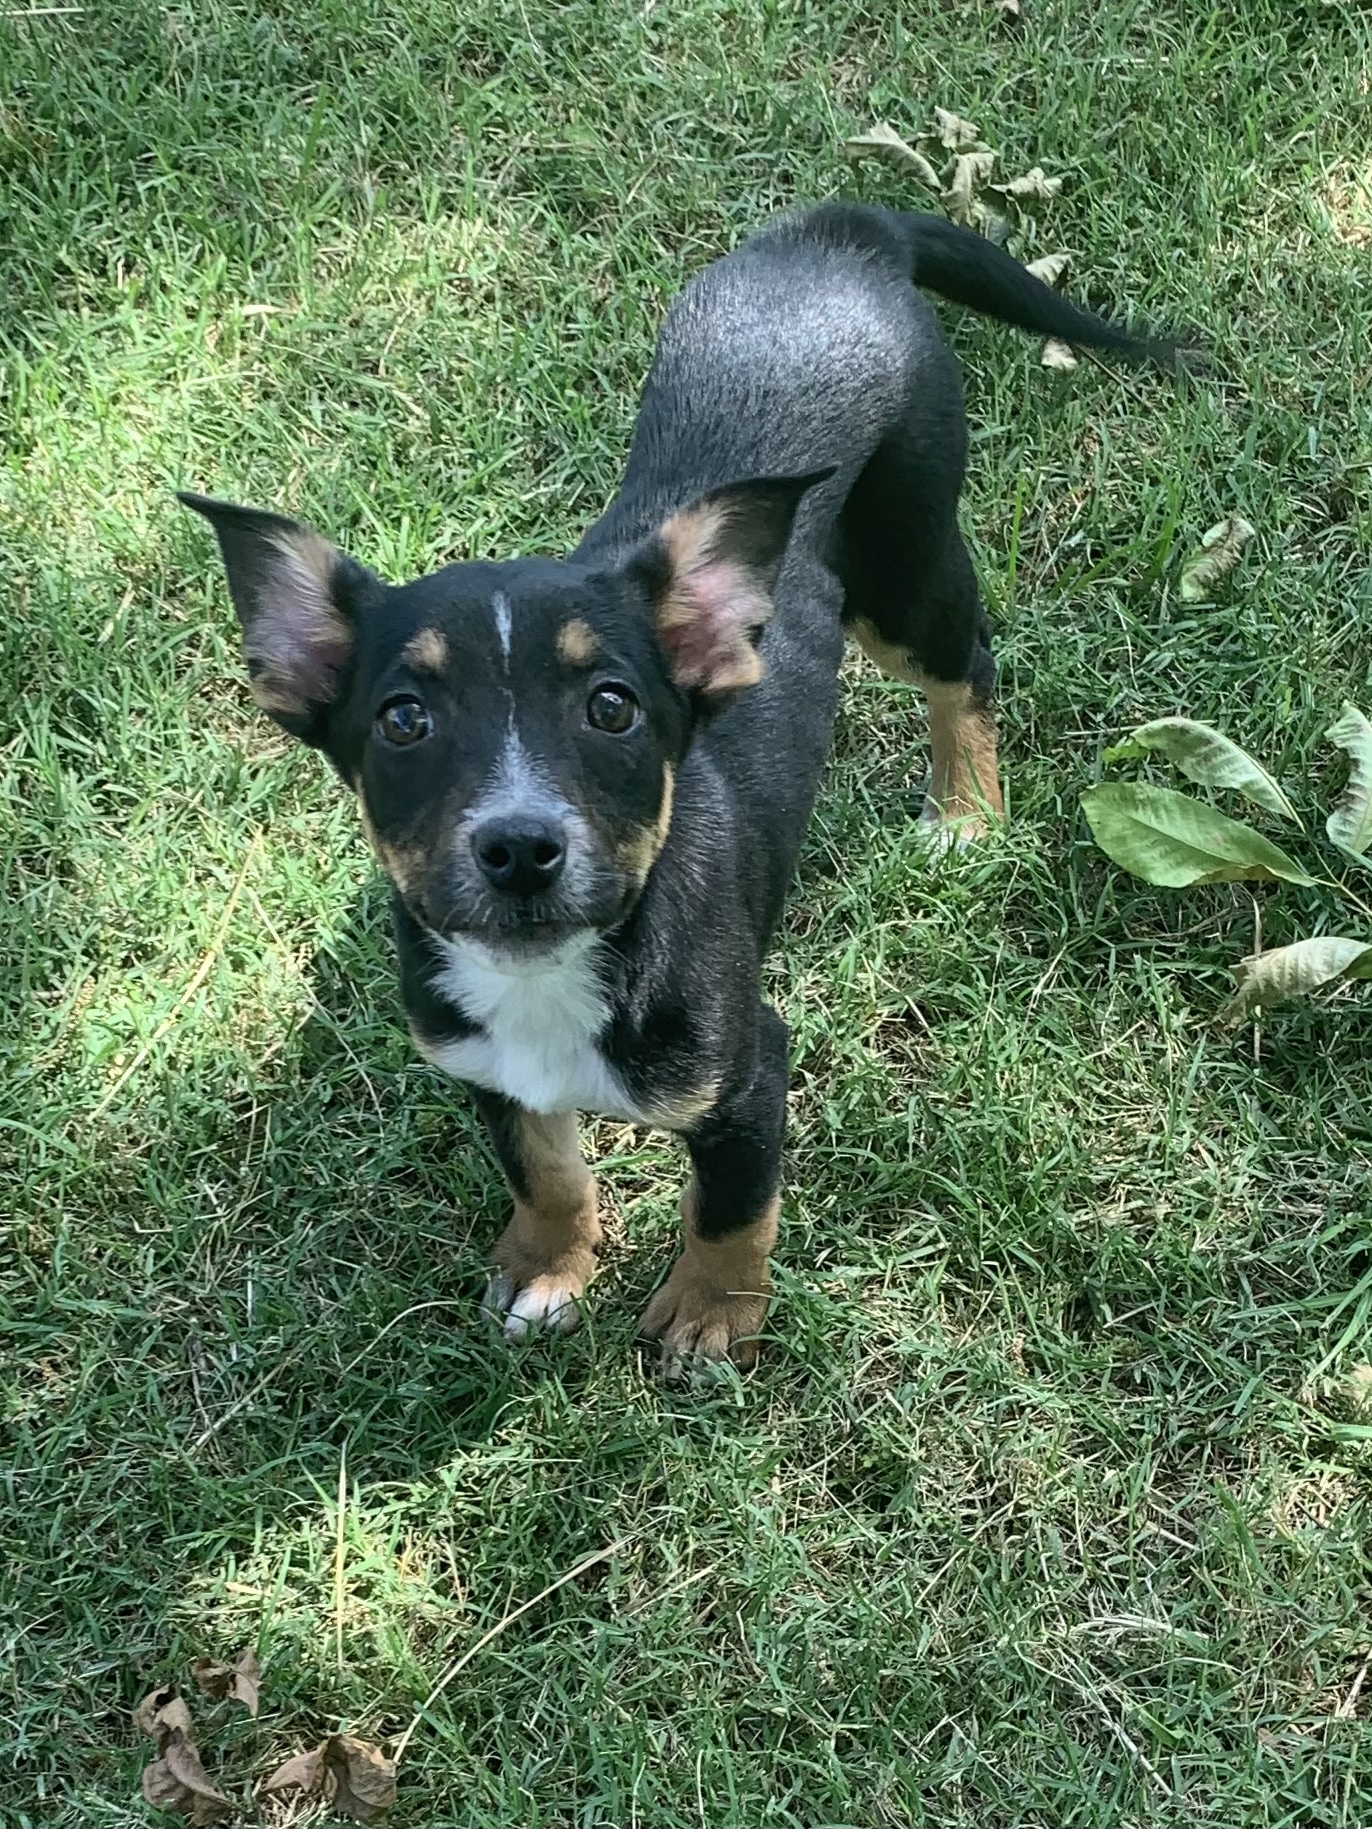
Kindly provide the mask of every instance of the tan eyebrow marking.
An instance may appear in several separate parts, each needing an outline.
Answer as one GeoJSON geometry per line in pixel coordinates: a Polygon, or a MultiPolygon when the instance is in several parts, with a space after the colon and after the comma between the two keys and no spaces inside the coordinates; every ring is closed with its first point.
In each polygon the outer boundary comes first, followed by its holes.
{"type": "Polygon", "coordinates": [[[581,617],[575,617],[563,624],[558,631],[556,641],[558,655],[568,665],[585,665],[596,657],[600,650],[600,642],[594,631],[581,617]]]}
{"type": "Polygon", "coordinates": [[[430,627],[421,630],[410,639],[404,648],[402,657],[409,666],[418,671],[434,673],[441,673],[447,667],[449,654],[447,638],[439,629],[430,627]]]}

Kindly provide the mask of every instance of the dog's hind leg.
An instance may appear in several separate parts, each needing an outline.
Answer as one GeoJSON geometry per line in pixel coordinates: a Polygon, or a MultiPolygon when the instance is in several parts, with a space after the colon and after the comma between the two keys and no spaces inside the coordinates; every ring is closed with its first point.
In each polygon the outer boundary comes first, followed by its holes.
{"type": "Polygon", "coordinates": [[[989,629],[977,595],[970,560],[954,527],[947,571],[942,578],[925,568],[917,595],[903,602],[895,591],[853,621],[853,634],[870,658],[884,671],[922,688],[928,705],[931,759],[929,785],[921,818],[944,829],[958,843],[980,836],[989,818],[1003,818],[994,699],[995,663],[989,647],[989,629]]]}
{"type": "Polygon", "coordinates": [[[922,687],[929,709],[931,771],[922,817],[960,843],[982,834],[989,819],[1003,818],[994,705],[995,668],[989,628],[972,565],[956,522],[956,501],[962,471],[960,410],[955,422],[940,427],[940,441],[919,420],[899,429],[882,443],[856,483],[844,511],[842,545],[847,627],[881,670],[922,687]]]}

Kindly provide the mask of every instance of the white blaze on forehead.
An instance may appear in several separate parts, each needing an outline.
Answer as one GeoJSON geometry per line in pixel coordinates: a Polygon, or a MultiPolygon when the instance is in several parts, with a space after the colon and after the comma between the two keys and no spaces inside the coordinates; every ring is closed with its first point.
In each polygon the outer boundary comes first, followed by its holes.
{"type": "Polygon", "coordinates": [[[510,658],[511,622],[511,608],[507,597],[503,592],[497,591],[493,594],[492,605],[497,633],[506,669],[508,673],[510,658]]]}

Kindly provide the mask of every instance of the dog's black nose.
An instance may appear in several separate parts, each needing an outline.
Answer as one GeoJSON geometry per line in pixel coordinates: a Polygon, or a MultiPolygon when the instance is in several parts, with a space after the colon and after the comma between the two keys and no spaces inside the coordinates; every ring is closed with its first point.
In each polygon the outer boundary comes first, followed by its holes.
{"type": "Polygon", "coordinates": [[[473,832],[470,844],[483,875],[495,887],[514,896],[529,897],[547,893],[562,872],[566,857],[566,835],[561,825],[551,818],[516,814],[486,821],[473,832]]]}

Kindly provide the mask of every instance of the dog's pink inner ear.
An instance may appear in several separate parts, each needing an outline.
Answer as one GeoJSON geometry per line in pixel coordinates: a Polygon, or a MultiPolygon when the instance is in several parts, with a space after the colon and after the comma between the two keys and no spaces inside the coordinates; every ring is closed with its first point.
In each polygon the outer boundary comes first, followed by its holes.
{"type": "Polygon", "coordinates": [[[764,669],[753,639],[774,611],[771,596],[761,576],[743,559],[727,554],[729,507],[721,502],[707,502],[674,514],[662,527],[660,537],[668,559],[668,580],[656,607],[656,633],[679,687],[719,695],[757,683],[764,669]]]}
{"type": "Polygon", "coordinates": [[[254,699],[263,710],[280,715],[297,716],[333,700],[352,648],[352,630],[337,604],[333,585],[342,556],[326,540],[305,527],[273,531],[264,538],[257,564],[256,601],[245,631],[244,647],[254,699]]]}

